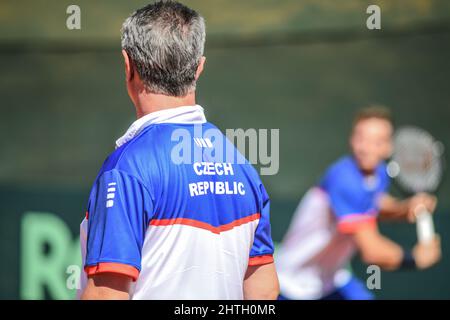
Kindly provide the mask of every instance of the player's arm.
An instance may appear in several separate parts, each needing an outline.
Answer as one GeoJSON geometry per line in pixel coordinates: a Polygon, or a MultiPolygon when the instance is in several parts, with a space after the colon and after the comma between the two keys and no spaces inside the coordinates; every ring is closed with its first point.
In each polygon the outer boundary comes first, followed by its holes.
{"type": "Polygon", "coordinates": [[[274,263],[259,265],[253,266],[249,266],[246,273],[244,281],[244,300],[276,300],[279,294],[279,286],[278,279],[274,263]]]}
{"type": "Polygon", "coordinates": [[[138,280],[141,263],[141,254],[148,218],[146,212],[152,212],[152,204],[147,196],[147,189],[135,178],[124,172],[114,169],[100,174],[91,195],[88,211],[88,231],[84,269],[88,278],[87,285],[83,290],[82,299],[128,299],[130,282],[138,280]]]}
{"type": "Polygon", "coordinates": [[[394,242],[380,234],[377,227],[367,225],[367,226],[358,228],[352,235],[362,259],[366,264],[377,265],[386,270],[395,270],[402,267],[407,268],[413,268],[424,269],[430,267],[439,261],[441,253],[440,248],[440,242],[439,238],[428,244],[417,244],[414,248],[412,252],[407,252],[400,246],[394,242]]]}
{"type": "Polygon", "coordinates": [[[82,300],[129,300],[129,291],[131,280],[129,277],[118,274],[107,273],[91,276],[88,280],[86,288],[81,297],[82,300]]]}
{"type": "Polygon", "coordinates": [[[386,270],[393,270],[398,268],[402,261],[404,254],[402,248],[397,244],[380,234],[377,227],[372,226],[358,228],[353,235],[353,237],[362,259],[366,264],[377,265],[386,270]]]}
{"type": "Polygon", "coordinates": [[[380,198],[378,203],[380,211],[380,218],[386,220],[406,220],[410,222],[414,222],[416,217],[416,211],[418,207],[422,205],[426,208],[428,212],[433,213],[437,204],[437,200],[435,196],[425,193],[419,193],[409,198],[404,200],[400,200],[388,194],[383,194],[380,198]]]}

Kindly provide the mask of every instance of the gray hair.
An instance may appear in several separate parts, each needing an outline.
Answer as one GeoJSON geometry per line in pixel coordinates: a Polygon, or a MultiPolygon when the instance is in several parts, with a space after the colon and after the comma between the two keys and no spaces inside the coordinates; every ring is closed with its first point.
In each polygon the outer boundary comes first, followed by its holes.
{"type": "Polygon", "coordinates": [[[184,96],[196,89],[196,83],[195,76],[200,60],[203,55],[206,34],[204,18],[195,11],[175,1],[159,1],[139,9],[126,19],[122,27],[121,45],[131,59],[148,92],[179,97],[184,96]]]}

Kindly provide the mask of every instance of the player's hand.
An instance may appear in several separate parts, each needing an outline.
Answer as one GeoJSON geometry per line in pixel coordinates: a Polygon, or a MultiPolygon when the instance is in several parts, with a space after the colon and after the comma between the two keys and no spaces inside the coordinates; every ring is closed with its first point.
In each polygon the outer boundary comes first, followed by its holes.
{"type": "Polygon", "coordinates": [[[410,198],[409,197],[408,203],[408,207],[407,220],[412,223],[416,221],[416,215],[422,206],[430,213],[433,213],[436,207],[437,203],[437,198],[434,196],[430,194],[424,193],[418,193],[410,198]]]}
{"type": "Polygon", "coordinates": [[[425,269],[430,267],[438,262],[441,258],[441,251],[440,236],[436,235],[432,242],[426,243],[417,243],[413,250],[413,255],[415,259],[416,265],[418,269],[425,269]]]}

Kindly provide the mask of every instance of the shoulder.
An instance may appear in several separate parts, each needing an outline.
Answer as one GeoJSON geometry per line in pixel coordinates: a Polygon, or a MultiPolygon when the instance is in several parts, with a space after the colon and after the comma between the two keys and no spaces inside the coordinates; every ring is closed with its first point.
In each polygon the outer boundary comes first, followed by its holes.
{"type": "Polygon", "coordinates": [[[357,166],[352,156],[348,155],[344,156],[343,156],[336,161],[329,167],[328,172],[336,174],[337,173],[341,173],[350,174],[354,172],[354,170],[357,166]]]}
{"type": "Polygon", "coordinates": [[[155,126],[150,126],[146,128],[134,138],[123,145],[116,149],[106,158],[100,171],[99,176],[106,172],[113,171],[118,171],[142,181],[142,174],[152,167],[155,160],[155,155],[161,154],[155,149],[159,146],[153,141],[159,141],[161,133],[155,126]]]}
{"type": "Polygon", "coordinates": [[[223,147],[223,152],[222,154],[223,160],[221,161],[226,162],[231,159],[232,162],[238,169],[248,180],[253,186],[253,189],[256,190],[262,202],[266,202],[269,198],[269,196],[260,177],[258,170],[254,166],[238,149],[233,142],[233,137],[228,137],[227,133],[223,133],[217,126],[210,122],[205,123],[206,136],[214,135],[214,139],[221,138],[223,143],[217,144],[213,141],[214,146],[219,146],[223,147]]]}
{"type": "Polygon", "coordinates": [[[358,179],[358,173],[357,166],[354,160],[351,156],[343,156],[335,162],[327,169],[320,182],[320,186],[326,190],[332,188],[348,188],[355,185],[355,183],[358,179]]]}

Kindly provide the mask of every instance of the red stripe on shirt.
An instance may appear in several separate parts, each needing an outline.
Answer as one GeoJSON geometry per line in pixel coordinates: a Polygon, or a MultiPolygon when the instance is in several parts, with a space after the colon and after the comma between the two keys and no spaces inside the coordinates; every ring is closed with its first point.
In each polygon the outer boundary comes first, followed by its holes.
{"type": "Polygon", "coordinates": [[[362,217],[358,219],[350,220],[344,220],[346,219],[339,221],[337,227],[339,232],[343,233],[348,234],[354,233],[362,228],[375,228],[377,227],[376,218],[375,216],[365,216],[367,217],[362,217]]]}
{"type": "Polygon", "coordinates": [[[242,218],[236,220],[230,223],[216,227],[211,225],[207,223],[192,219],[184,218],[162,219],[154,219],[150,221],[150,226],[166,226],[178,224],[182,225],[186,225],[203,229],[210,231],[216,234],[233,229],[233,228],[256,220],[260,219],[260,213],[255,213],[255,214],[242,218]]]}
{"type": "Polygon", "coordinates": [[[249,261],[248,265],[250,266],[253,266],[262,265],[274,262],[273,255],[261,255],[263,256],[259,256],[251,257],[250,256],[249,261]]]}
{"type": "Polygon", "coordinates": [[[85,271],[89,277],[90,276],[105,273],[114,273],[124,275],[130,277],[134,281],[136,281],[139,275],[139,270],[133,266],[121,263],[103,262],[93,266],[86,266],[85,271]]]}

